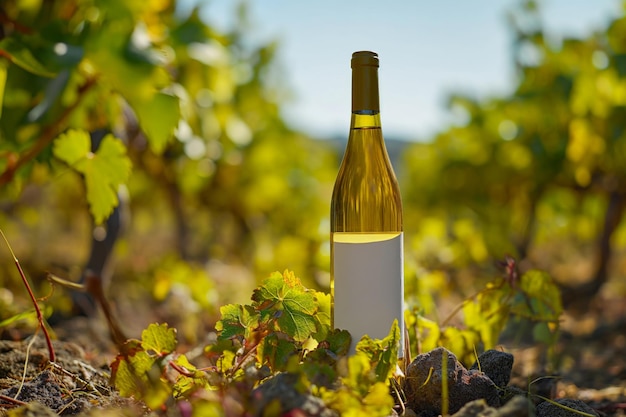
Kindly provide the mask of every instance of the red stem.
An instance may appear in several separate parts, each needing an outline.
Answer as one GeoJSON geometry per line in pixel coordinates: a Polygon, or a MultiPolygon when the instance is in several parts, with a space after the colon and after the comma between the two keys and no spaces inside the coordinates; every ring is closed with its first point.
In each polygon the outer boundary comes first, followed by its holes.
{"type": "Polygon", "coordinates": [[[14,257],[14,260],[24,284],[30,297],[35,309],[39,324],[42,329],[47,346],[49,354],[49,362],[55,362],[55,353],[50,336],[46,327],[43,315],[40,309],[35,296],[25,275],[19,263],[18,259],[14,257]]]}
{"type": "Polygon", "coordinates": [[[35,296],[17,258],[14,253],[12,248],[2,229],[0,229],[0,235],[4,240],[12,256],[19,273],[30,297],[35,309],[40,327],[42,328],[46,342],[49,354],[49,361],[54,363],[56,358],[55,353],[50,336],[46,327],[43,315],[40,309],[35,296]]]}
{"type": "Polygon", "coordinates": [[[190,371],[174,362],[175,361],[170,361],[168,364],[180,374],[187,377],[192,377],[196,376],[194,372],[190,371]]]}

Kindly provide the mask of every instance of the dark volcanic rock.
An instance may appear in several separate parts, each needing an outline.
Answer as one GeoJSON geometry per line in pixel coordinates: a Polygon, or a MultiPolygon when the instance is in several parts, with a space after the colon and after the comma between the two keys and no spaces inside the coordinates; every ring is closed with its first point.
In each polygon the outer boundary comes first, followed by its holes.
{"type": "Polygon", "coordinates": [[[544,401],[537,405],[537,417],[581,417],[580,411],[586,413],[596,416],[600,416],[596,411],[581,400],[563,398],[554,400],[553,401],[561,405],[554,404],[548,401],[544,401]],[[560,406],[568,407],[569,409],[564,408],[560,406]]]}
{"type": "Polygon", "coordinates": [[[447,366],[448,412],[454,413],[460,410],[466,403],[479,399],[484,399],[489,406],[498,407],[500,404],[499,389],[489,377],[482,372],[474,370],[468,370],[459,362],[454,354],[443,348],[438,348],[427,353],[420,355],[407,367],[404,391],[407,398],[407,406],[419,414],[425,416],[442,414],[442,361],[445,356],[447,366]]]}
{"type": "Polygon", "coordinates": [[[472,366],[469,370],[479,370],[485,373],[498,387],[503,388],[507,386],[509,382],[513,365],[514,359],[512,354],[496,350],[487,350],[479,356],[476,362],[472,366]]]}

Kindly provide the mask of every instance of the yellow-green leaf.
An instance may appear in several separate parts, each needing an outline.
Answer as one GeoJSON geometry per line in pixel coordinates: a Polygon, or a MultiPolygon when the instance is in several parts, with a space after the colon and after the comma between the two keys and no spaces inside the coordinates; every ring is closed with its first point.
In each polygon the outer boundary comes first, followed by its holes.
{"type": "Polygon", "coordinates": [[[86,183],[87,198],[92,216],[97,224],[102,223],[111,213],[118,203],[117,192],[119,185],[126,183],[130,175],[132,164],[126,154],[126,149],[122,141],[109,134],[104,137],[96,153],[91,152],[91,140],[89,134],[83,130],[71,130],[61,135],[54,141],[53,152],[56,157],[70,166],[83,175],[86,183]]]}
{"type": "Polygon", "coordinates": [[[153,324],[148,325],[148,328],[144,329],[142,333],[142,347],[146,352],[154,351],[159,357],[173,352],[176,348],[177,344],[176,335],[176,330],[172,328],[169,328],[167,324],[153,324]]]}
{"type": "Polygon", "coordinates": [[[91,141],[89,133],[83,130],[72,129],[56,138],[53,145],[53,152],[56,157],[71,166],[73,166],[78,163],[81,159],[87,158],[91,152],[91,141]]]}

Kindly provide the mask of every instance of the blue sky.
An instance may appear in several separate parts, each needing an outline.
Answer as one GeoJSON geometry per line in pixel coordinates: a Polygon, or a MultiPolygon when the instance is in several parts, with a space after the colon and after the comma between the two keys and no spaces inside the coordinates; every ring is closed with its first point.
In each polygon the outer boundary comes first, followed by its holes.
{"type": "MultiPolygon", "coordinates": [[[[482,96],[508,92],[514,80],[510,54],[511,33],[507,28],[506,12],[518,2],[514,0],[389,0],[318,0],[314,1],[280,0],[250,0],[251,37],[258,40],[279,39],[279,63],[284,74],[282,81],[293,94],[284,107],[283,115],[292,126],[319,137],[347,134],[350,109],[350,58],[353,51],[372,50],[379,54],[380,62],[381,117],[385,136],[413,140],[425,139],[445,126],[450,117],[444,106],[446,97],[452,92],[462,92],[482,96]]],[[[604,27],[609,18],[620,11],[620,0],[540,0],[545,25],[553,35],[583,36],[598,28],[604,27]]],[[[237,0],[199,0],[204,18],[219,28],[226,29],[232,23],[237,0]]],[[[194,0],[182,0],[183,7],[194,0]]]]}

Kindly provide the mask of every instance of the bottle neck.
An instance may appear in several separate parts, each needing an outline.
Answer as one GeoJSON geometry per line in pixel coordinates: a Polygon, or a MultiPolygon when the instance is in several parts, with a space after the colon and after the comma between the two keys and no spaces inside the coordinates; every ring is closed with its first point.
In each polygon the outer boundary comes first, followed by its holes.
{"type": "Polygon", "coordinates": [[[352,112],[350,128],[353,129],[362,129],[381,128],[381,121],[379,112],[367,112],[361,111],[359,112],[352,112]]]}

